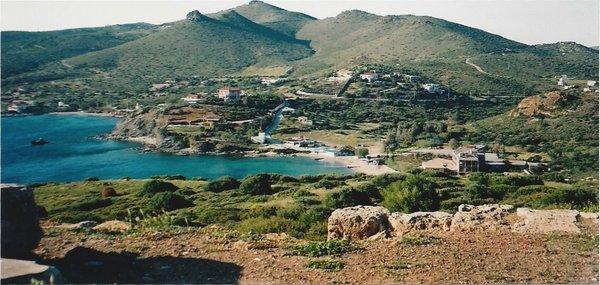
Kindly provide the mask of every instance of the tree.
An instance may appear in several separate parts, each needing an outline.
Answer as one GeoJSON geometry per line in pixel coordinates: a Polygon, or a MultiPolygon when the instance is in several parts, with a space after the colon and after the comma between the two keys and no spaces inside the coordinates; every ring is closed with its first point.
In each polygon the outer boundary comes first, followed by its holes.
{"type": "Polygon", "coordinates": [[[366,157],[369,153],[368,149],[366,148],[358,148],[356,151],[357,155],[360,157],[366,157]]]}
{"type": "Polygon", "coordinates": [[[412,175],[405,180],[392,183],[382,191],[382,196],[383,198],[382,205],[390,210],[394,212],[399,211],[407,213],[421,211],[434,211],[439,209],[440,198],[436,190],[436,185],[432,182],[418,175],[412,175]]]}
{"type": "Polygon", "coordinates": [[[449,146],[454,149],[460,147],[460,142],[457,140],[453,138],[449,140],[449,146]]]}

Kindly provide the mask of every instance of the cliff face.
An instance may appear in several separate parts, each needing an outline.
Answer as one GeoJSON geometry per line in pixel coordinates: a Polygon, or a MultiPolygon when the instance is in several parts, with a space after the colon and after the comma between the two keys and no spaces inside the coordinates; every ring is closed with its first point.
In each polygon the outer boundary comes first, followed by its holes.
{"type": "Polygon", "coordinates": [[[148,137],[156,139],[158,141],[160,138],[160,129],[166,127],[167,123],[165,119],[160,114],[158,110],[153,109],[144,113],[143,111],[137,112],[125,118],[119,122],[109,137],[119,139],[133,139],[141,137],[148,137]]]}

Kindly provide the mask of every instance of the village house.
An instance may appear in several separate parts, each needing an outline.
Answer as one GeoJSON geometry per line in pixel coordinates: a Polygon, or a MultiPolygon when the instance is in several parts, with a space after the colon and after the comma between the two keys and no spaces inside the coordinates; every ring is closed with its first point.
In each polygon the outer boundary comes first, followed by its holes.
{"type": "Polygon", "coordinates": [[[70,106],[70,105],[63,102],[64,101],[59,101],[57,104],[58,109],[61,110],[65,110],[69,108],[70,106]]]}
{"type": "Polygon", "coordinates": [[[7,111],[10,113],[21,113],[26,110],[27,107],[31,105],[32,102],[31,101],[19,100],[15,100],[8,106],[7,111]]]}
{"type": "Polygon", "coordinates": [[[432,83],[426,83],[428,84],[423,84],[422,87],[426,92],[431,93],[431,94],[436,93],[440,94],[443,93],[443,88],[442,90],[441,85],[432,83]]]}
{"type": "Polygon", "coordinates": [[[185,103],[190,104],[197,104],[199,100],[199,96],[196,94],[189,94],[185,97],[181,98],[185,103]]]}
{"type": "Polygon", "coordinates": [[[562,75],[559,79],[557,84],[559,85],[557,86],[567,86],[568,84],[568,80],[566,75],[562,75]]]}
{"type": "Polygon", "coordinates": [[[151,88],[149,88],[149,91],[154,92],[162,90],[172,85],[169,83],[163,83],[161,84],[152,84],[151,88]]]}
{"type": "Polygon", "coordinates": [[[297,119],[300,124],[307,125],[311,125],[313,124],[312,120],[310,120],[305,116],[299,116],[297,119]]]}
{"type": "Polygon", "coordinates": [[[419,80],[419,76],[412,75],[408,74],[404,74],[403,76],[406,81],[407,79],[407,81],[412,83],[413,82],[417,82],[419,80]]]}
{"type": "MultiPolygon", "coordinates": [[[[426,169],[461,175],[474,172],[489,171],[505,171],[508,166],[518,166],[521,162],[522,161],[515,161],[515,163],[508,163],[508,164],[495,153],[484,152],[484,148],[477,146],[476,147],[462,148],[451,150],[445,154],[447,158],[442,158],[438,157],[421,163],[421,168],[426,169]]],[[[521,163],[527,165],[526,161],[521,163]]]]}
{"type": "Polygon", "coordinates": [[[375,72],[366,72],[360,75],[360,77],[361,80],[366,80],[370,83],[377,80],[379,77],[379,75],[375,72]]]}
{"type": "Polygon", "coordinates": [[[242,90],[240,88],[234,87],[225,87],[218,90],[218,97],[226,102],[231,101],[235,101],[239,100],[242,94],[242,90]]]}
{"type": "Polygon", "coordinates": [[[261,80],[261,84],[269,86],[269,85],[276,84],[283,82],[283,79],[281,78],[262,78],[261,80]]]}

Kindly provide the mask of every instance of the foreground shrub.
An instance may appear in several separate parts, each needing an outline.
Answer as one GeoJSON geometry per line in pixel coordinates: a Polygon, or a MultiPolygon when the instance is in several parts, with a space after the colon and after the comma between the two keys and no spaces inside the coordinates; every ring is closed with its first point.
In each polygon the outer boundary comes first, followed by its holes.
{"type": "Polygon", "coordinates": [[[100,195],[101,193],[101,198],[106,198],[110,197],[117,196],[116,190],[112,187],[107,187],[102,189],[100,195]]]}
{"type": "Polygon", "coordinates": [[[91,211],[95,209],[102,208],[110,205],[113,203],[111,199],[102,199],[94,198],[89,200],[74,204],[68,208],[72,209],[70,210],[79,211],[91,211]]]}
{"type": "Polygon", "coordinates": [[[341,255],[348,252],[354,251],[359,248],[346,240],[329,240],[331,241],[317,242],[311,242],[304,244],[295,246],[291,249],[290,253],[293,255],[300,255],[314,257],[318,257],[328,255],[341,255]]]}
{"type": "Polygon", "coordinates": [[[139,193],[139,195],[153,195],[157,193],[164,192],[173,192],[179,189],[178,188],[178,187],[173,184],[172,183],[160,180],[152,180],[147,182],[143,185],[142,189],[139,193]]]}
{"type": "Polygon", "coordinates": [[[383,200],[382,201],[382,205],[391,211],[396,212],[400,211],[406,213],[421,211],[434,211],[439,209],[440,199],[437,193],[435,184],[432,182],[422,177],[415,175],[413,175],[402,181],[392,183],[382,191],[383,200]]]}
{"type": "Polygon", "coordinates": [[[318,260],[310,259],[306,265],[307,268],[322,269],[328,271],[338,271],[344,268],[345,266],[344,262],[337,260],[318,260]]]}
{"type": "Polygon", "coordinates": [[[269,174],[260,174],[258,175],[254,175],[246,177],[241,183],[239,187],[239,191],[244,194],[255,195],[268,195],[273,193],[269,180],[269,174]]]}
{"type": "Polygon", "coordinates": [[[148,208],[153,211],[170,211],[183,208],[189,207],[193,205],[193,203],[182,196],[178,194],[171,192],[162,192],[153,196],[148,203],[148,208]]]}
{"type": "Polygon", "coordinates": [[[239,181],[234,178],[230,176],[223,176],[216,180],[214,180],[208,183],[204,186],[204,190],[212,192],[221,192],[223,191],[235,189],[239,187],[240,183],[239,181]]]}
{"type": "Polygon", "coordinates": [[[272,216],[267,218],[260,217],[247,219],[241,221],[236,225],[236,229],[241,233],[253,233],[257,234],[276,233],[288,232],[293,224],[292,220],[287,219],[275,216],[272,216]]]}

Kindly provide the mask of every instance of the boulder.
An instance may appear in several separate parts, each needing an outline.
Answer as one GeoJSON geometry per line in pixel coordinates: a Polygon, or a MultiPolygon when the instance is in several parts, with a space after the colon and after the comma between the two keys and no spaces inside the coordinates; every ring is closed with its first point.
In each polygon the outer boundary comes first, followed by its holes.
{"type": "Polygon", "coordinates": [[[38,212],[40,211],[34,201],[34,197],[32,189],[24,185],[10,184],[0,184],[1,202],[1,249],[2,257],[27,257],[31,255],[31,251],[36,248],[41,238],[43,233],[39,225],[38,212]]]}
{"type": "Polygon", "coordinates": [[[1,274],[1,283],[6,284],[33,284],[32,280],[36,280],[41,281],[45,284],[55,284],[62,283],[61,275],[57,268],[50,266],[37,264],[36,262],[27,260],[22,260],[2,258],[0,262],[1,274]]]}
{"type": "Polygon", "coordinates": [[[375,206],[357,206],[334,210],[328,220],[328,240],[335,239],[346,239],[350,240],[365,239],[381,232],[386,232],[389,228],[388,221],[389,211],[383,207],[375,206]]]}
{"type": "Polygon", "coordinates": [[[577,219],[579,215],[579,212],[575,210],[535,210],[527,208],[520,208],[516,211],[518,217],[522,219],[522,221],[515,223],[512,227],[512,232],[525,233],[540,233],[544,234],[551,233],[580,233],[581,231],[577,225],[577,219]]]}
{"type": "Polygon", "coordinates": [[[450,230],[492,229],[498,229],[506,227],[510,224],[505,219],[509,214],[514,212],[514,207],[510,205],[488,204],[477,206],[463,204],[459,206],[458,211],[453,217],[451,223],[450,230]]]}
{"type": "Polygon", "coordinates": [[[127,231],[131,229],[131,225],[129,223],[117,220],[113,220],[111,221],[107,221],[97,225],[93,227],[93,230],[107,232],[123,232],[127,231]]]}
{"type": "Polygon", "coordinates": [[[64,223],[57,226],[58,228],[74,230],[75,229],[90,229],[97,225],[97,222],[93,221],[81,221],[83,222],[75,223],[64,223]]]}
{"type": "Polygon", "coordinates": [[[410,214],[396,213],[392,213],[389,217],[390,228],[392,235],[401,236],[406,233],[416,231],[446,231],[450,230],[453,215],[445,212],[416,212],[410,214]]]}
{"type": "Polygon", "coordinates": [[[599,218],[599,213],[580,212],[579,214],[582,219],[589,219],[596,220],[596,222],[599,218]]]}

